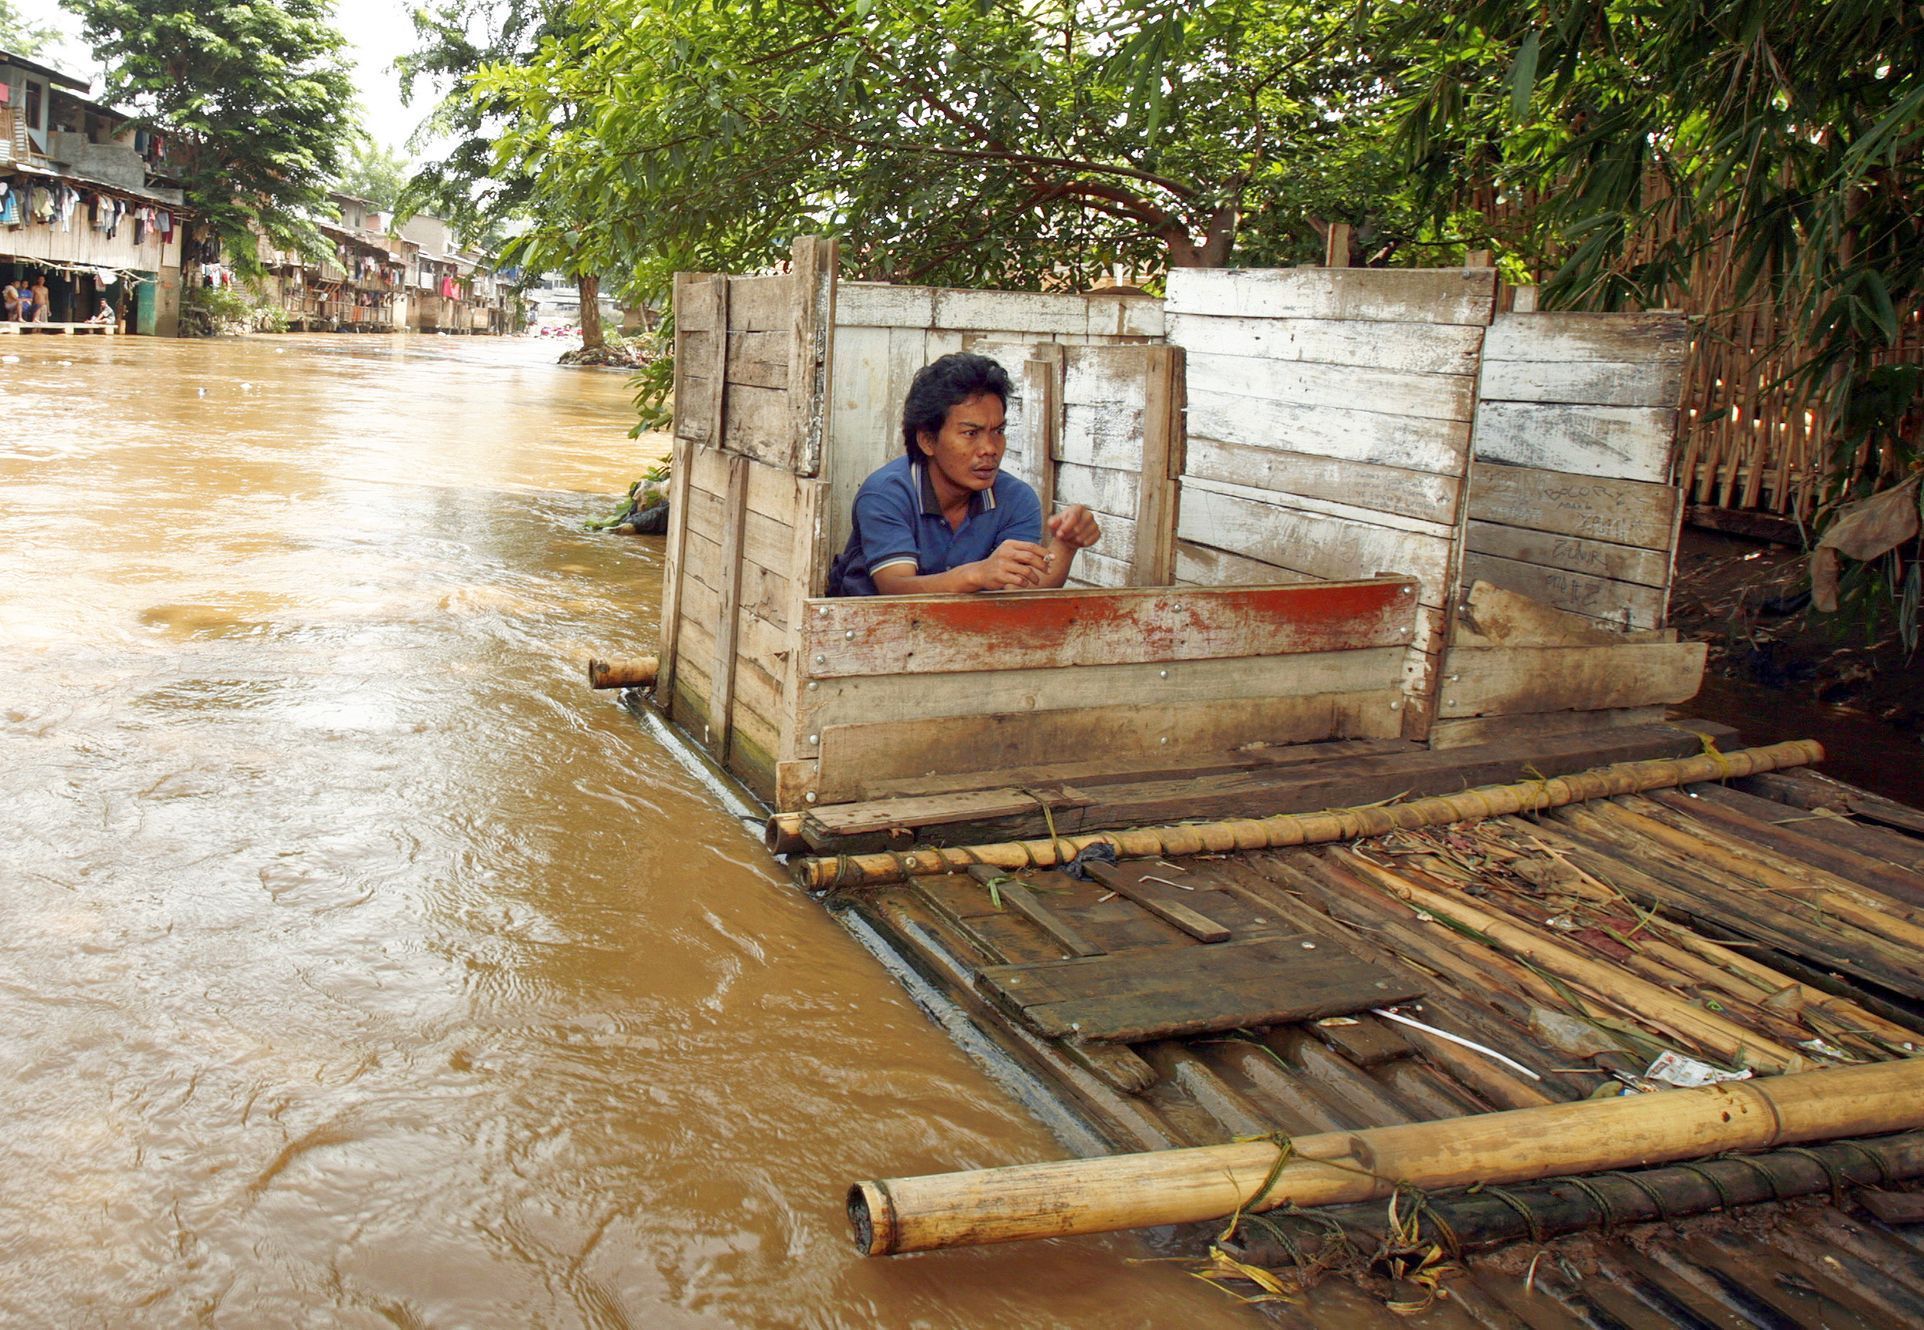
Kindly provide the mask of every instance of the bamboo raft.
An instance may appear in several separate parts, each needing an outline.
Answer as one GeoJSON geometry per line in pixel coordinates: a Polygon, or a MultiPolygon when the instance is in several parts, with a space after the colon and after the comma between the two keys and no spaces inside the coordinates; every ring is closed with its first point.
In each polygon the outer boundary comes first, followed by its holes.
{"type": "Polygon", "coordinates": [[[802,240],[786,274],[678,278],[676,435],[661,633],[653,655],[590,663],[589,682],[647,701],[767,808],[767,846],[1083,1160],[964,1175],[855,1181],[849,1211],[859,1247],[872,1253],[1170,1223],[1203,1274],[1313,1324],[1364,1325],[1421,1309],[1454,1324],[1880,1325],[1924,1319],[1916,1179],[1924,1168],[1924,815],[1816,776],[1814,743],[1747,749],[1728,728],[1669,717],[1700,685],[1705,650],[1663,626],[1682,501],[1669,480],[1684,327],[1676,316],[1528,314],[1485,271],[1173,273],[1168,300],[841,284],[832,244],[802,240]],[[974,597],[822,598],[856,484],[900,445],[892,424],[914,369],[957,348],[996,354],[1017,378],[1007,459],[1053,509],[1080,501],[1099,511],[1106,538],[1065,591],[974,597]]]}

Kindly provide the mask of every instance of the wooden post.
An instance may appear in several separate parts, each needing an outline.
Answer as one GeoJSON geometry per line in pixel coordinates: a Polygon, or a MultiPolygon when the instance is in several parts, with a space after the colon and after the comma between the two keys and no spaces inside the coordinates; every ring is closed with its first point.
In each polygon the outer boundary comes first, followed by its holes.
{"type": "Polygon", "coordinates": [[[1362,1202],[1387,1197],[1400,1186],[1437,1189],[1527,1182],[1558,1175],[1587,1173],[1924,1127],[1924,1059],[1910,1059],[1647,1094],[1634,1094],[1372,1129],[947,1174],[857,1183],[848,1194],[848,1210],[859,1250],[870,1255],[1218,1220],[1238,1212],[1362,1202]]]}
{"type": "Polygon", "coordinates": [[[1055,491],[1056,457],[1062,426],[1063,351],[1060,345],[1051,343],[1035,347],[1024,365],[1024,414],[1030,428],[1025,452],[1032,455],[1030,481],[1037,494],[1045,523],[1052,512],[1055,491]]]}
{"type": "MultiPolygon", "coordinates": [[[[677,348],[674,391],[674,426],[669,493],[669,529],[667,534],[658,653],[658,680],[654,695],[662,707],[671,709],[680,618],[681,584],[686,553],[687,512],[694,443],[684,433],[683,385],[686,368],[687,332],[680,319],[704,284],[701,275],[676,274],[674,296],[677,319],[677,348]]],[[[725,340],[726,278],[718,276],[707,279],[710,302],[716,305],[723,327],[715,334],[725,340]]],[[[719,401],[722,385],[717,383],[714,388],[719,401]]]]}
{"type": "Polygon", "coordinates": [[[1184,354],[1182,347],[1146,347],[1144,433],[1135,519],[1136,545],[1131,580],[1136,586],[1161,586],[1173,583],[1179,483],[1183,465],[1184,420],[1183,416],[1184,354]]]}
{"type": "Polygon", "coordinates": [[[1350,264],[1350,248],[1352,228],[1348,223],[1331,223],[1326,234],[1326,250],[1324,266],[1330,268],[1348,268],[1350,264]]]}
{"type": "Polygon", "coordinates": [[[739,608],[741,569],[747,513],[748,469],[755,464],[747,456],[727,454],[728,478],[720,537],[721,553],[719,599],[719,621],[715,628],[716,650],[710,697],[710,750],[716,761],[726,766],[732,729],[731,711],[736,674],[740,616],[739,608]]]}
{"type": "Polygon", "coordinates": [[[788,393],[794,449],[790,468],[796,476],[811,477],[821,474],[828,410],[828,391],[831,380],[830,349],[839,248],[832,239],[803,236],[794,241],[791,274],[793,286],[793,311],[788,379],[788,393]]]}

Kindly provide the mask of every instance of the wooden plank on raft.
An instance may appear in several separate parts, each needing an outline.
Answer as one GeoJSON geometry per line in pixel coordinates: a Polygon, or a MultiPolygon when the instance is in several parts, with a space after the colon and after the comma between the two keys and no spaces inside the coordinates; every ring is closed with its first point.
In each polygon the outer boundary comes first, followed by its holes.
{"type": "Polygon", "coordinates": [[[1144,388],[1144,428],[1141,447],[1138,505],[1134,513],[1135,545],[1130,581],[1136,586],[1163,586],[1174,582],[1174,546],[1178,499],[1178,480],[1187,464],[1183,435],[1185,360],[1181,348],[1159,347],[1147,349],[1144,388]]]}
{"type": "Polygon", "coordinates": [[[1328,513],[1311,512],[1283,503],[1268,502],[1223,488],[1218,482],[1186,482],[1176,532],[1181,539],[1325,577],[1351,576],[1360,571],[1412,577],[1419,583],[1418,603],[1442,607],[1450,594],[1449,561],[1452,539],[1434,533],[1399,530],[1328,513]]]}
{"type": "Polygon", "coordinates": [[[1039,928],[1069,957],[1088,957],[1102,955],[1104,949],[1085,937],[1069,923],[1054,913],[1024,886],[1005,871],[984,865],[972,865],[967,875],[985,886],[992,886],[999,899],[1039,928]]]}
{"type": "Polygon", "coordinates": [[[788,332],[786,383],[789,395],[792,450],[788,469],[798,476],[813,477],[821,473],[827,428],[828,386],[832,381],[831,350],[839,246],[832,239],[798,237],[793,246],[791,323],[788,332]]]}
{"type": "Polygon", "coordinates": [[[1333,319],[1242,318],[1170,313],[1167,318],[1168,341],[1190,352],[1264,358],[1274,361],[1296,361],[1433,374],[1475,375],[1484,334],[1476,326],[1367,323],[1333,319]]]}
{"type": "Polygon", "coordinates": [[[1022,371],[1025,458],[1028,481],[1037,494],[1042,512],[1051,513],[1054,508],[1056,488],[1056,457],[1063,427],[1062,402],[1064,363],[1062,347],[1051,346],[1037,348],[1023,364],[1022,371]]]}
{"type": "Polygon", "coordinates": [[[1272,491],[1279,496],[1296,496],[1346,504],[1385,513],[1449,524],[1455,523],[1463,484],[1458,476],[1228,442],[1193,435],[1187,439],[1186,477],[1272,491]]]}
{"type": "MultiPolygon", "coordinates": [[[[1232,935],[1231,929],[1205,914],[1197,907],[1178,898],[1179,889],[1171,887],[1157,879],[1156,869],[1161,866],[1133,863],[1111,865],[1092,863],[1088,870],[1091,876],[1117,894],[1134,902],[1147,912],[1179,929],[1200,943],[1217,944],[1228,941],[1232,935]]],[[[1208,892],[1208,896],[1221,896],[1221,892],[1208,892]]]]}
{"type": "Polygon", "coordinates": [[[817,807],[803,820],[802,835],[814,849],[833,845],[841,852],[855,852],[848,847],[857,842],[875,842],[875,848],[884,848],[913,836],[912,828],[939,826],[954,828],[979,825],[1048,807],[1053,813],[1086,806],[1092,798],[1076,787],[1058,782],[1041,788],[1005,788],[817,807]]]}
{"type": "Polygon", "coordinates": [[[915,596],[811,600],[805,620],[804,646],[810,677],[991,670],[1211,659],[1389,646],[1406,643],[1413,620],[1414,588],[1406,578],[1316,583],[1277,587],[1147,588],[1091,593],[1032,592],[979,596],[915,596]]]}
{"type": "Polygon", "coordinates": [[[755,332],[788,332],[791,327],[793,309],[792,278],[787,275],[730,277],[726,326],[731,334],[755,332]]]}
{"type": "Polygon", "coordinates": [[[1139,761],[1150,755],[1175,761],[1201,754],[1221,754],[1249,743],[1291,744],[1333,738],[1388,738],[1400,733],[1400,708],[1391,706],[1392,695],[1379,690],[1291,697],[1224,700],[1174,705],[1147,712],[1141,705],[1095,706],[1050,711],[968,715],[951,718],[826,726],[819,731],[821,755],[815,790],[819,802],[842,802],[878,797],[890,781],[915,778],[935,772],[982,771],[1033,765],[1068,754],[1108,752],[1119,762],[1139,761]],[[932,746],[930,736],[939,729],[943,747],[932,746]]]}
{"type": "Polygon", "coordinates": [[[1677,413],[1671,408],[1559,405],[1485,401],[1477,407],[1473,446],[1478,460],[1618,479],[1660,483],[1670,479],[1677,413]]]}
{"type": "Polygon", "coordinates": [[[1421,991],[1387,971],[1357,959],[1327,940],[1291,937],[1254,939],[1211,946],[1178,946],[1027,965],[987,967],[978,974],[978,989],[1046,1037],[1125,1043],[1257,1027],[1352,1013],[1421,997],[1421,991]]]}
{"type": "Polygon", "coordinates": [[[1441,718],[1570,710],[1587,710],[1681,703],[1695,696],[1701,684],[1707,647],[1701,642],[1627,644],[1622,646],[1451,648],[1443,659],[1444,680],[1438,714],[1441,718]]]}
{"type": "Polygon", "coordinates": [[[1524,742],[1551,735],[1587,734],[1610,729],[1647,726],[1663,722],[1667,709],[1662,705],[1640,707],[1448,719],[1434,722],[1428,741],[1433,750],[1460,749],[1491,744],[1524,742]]]}
{"type": "Polygon", "coordinates": [[[1688,319],[1676,312],[1626,313],[1516,313],[1496,317],[1484,340],[1484,361],[1563,362],[1632,362],[1681,367],[1687,356],[1689,340],[1688,319]]]}
{"type": "Polygon", "coordinates": [[[1380,413],[1360,407],[1319,408],[1188,388],[1187,430],[1193,436],[1457,476],[1463,473],[1469,454],[1471,425],[1464,421],[1380,413]]]}
{"type": "Polygon", "coordinates": [[[1675,531],[1682,493],[1672,484],[1617,480],[1538,468],[1502,465],[1479,458],[1471,476],[1469,510],[1472,517],[1485,521],[1656,550],[1669,550],[1675,531]]]}
{"type": "Polygon", "coordinates": [[[1178,268],[1170,271],[1165,309],[1171,314],[1209,314],[1239,317],[1323,319],[1485,325],[1493,318],[1496,282],[1494,271],[1463,269],[1220,269],[1178,268]]]}
{"type": "Polygon", "coordinates": [[[728,458],[728,492],[724,499],[723,520],[719,541],[722,559],[715,655],[716,668],[712,677],[709,710],[712,753],[726,763],[734,724],[733,705],[738,666],[737,652],[740,618],[738,612],[742,551],[747,514],[748,472],[752,464],[745,456],[728,458]]]}
{"type": "Polygon", "coordinates": [[[1668,598],[1666,589],[1627,583],[1575,572],[1470,552],[1463,556],[1462,577],[1465,582],[1483,581],[1509,589],[1553,606],[1621,627],[1642,630],[1653,629],[1663,621],[1668,598]]]}
{"type": "Polygon", "coordinates": [[[1469,587],[1453,631],[1453,643],[1462,646],[1534,646],[1619,645],[1628,642],[1677,641],[1675,630],[1648,630],[1627,632],[1603,626],[1588,616],[1564,610],[1528,596],[1478,580],[1469,587]]]}
{"type": "Polygon", "coordinates": [[[1576,536],[1540,532],[1472,519],[1468,524],[1465,548],[1471,552],[1660,589],[1668,583],[1671,563],[1668,552],[1609,543],[1576,536]]]}
{"type": "Polygon", "coordinates": [[[1192,392],[1218,393],[1312,408],[1352,408],[1361,402],[1379,414],[1463,421],[1471,419],[1477,379],[1471,374],[1431,374],[1312,362],[1281,362],[1255,357],[1194,353],[1189,358],[1188,381],[1192,392]]]}

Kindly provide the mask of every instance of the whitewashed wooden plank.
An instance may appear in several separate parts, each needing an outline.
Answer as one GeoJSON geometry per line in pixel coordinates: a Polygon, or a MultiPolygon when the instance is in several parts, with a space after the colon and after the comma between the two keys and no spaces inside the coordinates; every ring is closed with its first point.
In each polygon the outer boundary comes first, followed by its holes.
{"type": "MultiPolygon", "coordinates": [[[[1101,512],[1097,517],[1102,535],[1092,551],[1105,559],[1127,565],[1133,561],[1136,553],[1136,522],[1129,517],[1101,512]]],[[[1051,507],[1054,513],[1061,513],[1069,505],[1058,501],[1051,507]]],[[[1081,567],[1079,555],[1077,566],[1081,567]]]]}
{"type": "Polygon", "coordinates": [[[1554,607],[1585,615],[1607,624],[1634,629],[1650,629],[1662,626],[1667,602],[1666,590],[1467,551],[1462,560],[1462,581],[1466,587],[1480,580],[1537,599],[1554,607]]]}
{"type": "Polygon", "coordinates": [[[885,460],[884,446],[892,444],[899,425],[899,402],[891,382],[890,332],[886,327],[850,326],[839,323],[833,332],[828,434],[822,471],[832,487],[827,510],[827,539],[837,553],[845,546],[851,531],[853,497],[864,479],[885,460]]]}
{"type": "Polygon", "coordinates": [[[932,328],[948,330],[1001,330],[1046,333],[1088,334],[1089,312],[1085,297],[1074,294],[1006,291],[939,289],[935,292],[932,328]]]}
{"type": "Polygon", "coordinates": [[[1133,515],[1137,510],[1139,494],[1139,476],[1127,472],[1061,462],[1057,468],[1055,498],[1060,504],[1082,504],[1102,514],[1121,517],[1133,515]]]}
{"type": "Polygon", "coordinates": [[[1131,408],[1078,406],[1072,404],[1065,413],[1062,433],[1057,445],[1056,456],[1059,461],[1118,470],[1136,471],[1140,468],[1143,442],[1144,412],[1140,406],[1131,408]]]}
{"type": "Polygon", "coordinates": [[[935,288],[923,286],[901,286],[882,283],[842,282],[837,286],[836,317],[837,327],[861,326],[927,328],[933,325],[935,288]]]}
{"type": "Polygon", "coordinates": [[[1281,318],[1314,318],[1488,325],[1493,315],[1496,283],[1493,269],[1212,269],[1178,268],[1169,273],[1166,309],[1169,313],[1281,318]]]}
{"type": "Polygon", "coordinates": [[[1486,400],[1626,406],[1677,407],[1683,391],[1684,367],[1683,360],[1626,362],[1579,360],[1555,361],[1496,361],[1485,358],[1479,394],[1486,400]]]}
{"type": "Polygon", "coordinates": [[[1470,421],[1475,405],[1475,377],[1465,374],[1446,375],[1190,351],[1187,356],[1187,382],[1190,393],[1215,392],[1319,408],[1367,406],[1372,412],[1456,421],[1470,421]]]}
{"type": "Polygon", "coordinates": [[[1068,584],[1100,589],[1118,589],[1133,586],[1133,565],[1089,549],[1078,552],[1072,567],[1072,575],[1068,584]]]}
{"type": "Polygon", "coordinates": [[[1163,300],[1141,294],[1125,295],[1109,291],[1096,291],[1087,296],[1089,325],[1088,330],[1092,338],[1098,336],[1161,341],[1167,334],[1163,300]]]}
{"type": "Polygon", "coordinates": [[[1192,390],[1187,403],[1188,434],[1231,442],[1458,476],[1467,469],[1471,428],[1466,422],[1382,414],[1366,410],[1309,407],[1227,394],[1192,390]]]}
{"type": "Polygon", "coordinates": [[[1677,486],[1585,476],[1535,468],[1507,466],[1479,460],[1472,472],[1468,509],[1472,518],[1651,549],[1668,550],[1675,537],[1682,496],[1677,486]]]}
{"type": "Polygon", "coordinates": [[[1176,576],[1179,584],[1206,586],[1287,584],[1319,580],[1313,575],[1180,539],[1176,544],[1176,576]]]}
{"type": "Polygon", "coordinates": [[[1479,326],[1440,324],[1389,324],[1328,319],[1265,319],[1170,313],[1167,317],[1169,342],[1196,353],[1265,357],[1269,359],[1359,366],[1422,373],[1475,375],[1484,334],[1479,326]]]}
{"type": "Polygon", "coordinates": [[[1477,459],[1596,476],[1659,483],[1670,479],[1677,411],[1664,408],[1548,405],[1483,402],[1477,412],[1473,442],[1477,459]]]}
{"type": "Polygon", "coordinates": [[[1670,560],[1668,553],[1472,520],[1468,525],[1465,549],[1478,553],[1652,587],[1663,587],[1669,582],[1670,560]]]}
{"type": "Polygon", "coordinates": [[[1235,697],[1308,695],[1396,688],[1403,666],[1404,648],[1392,646],[1337,652],[1247,657],[1231,659],[1082,666],[1073,671],[1051,668],[826,678],[805,698],[802,725],[811,733],[834,725],[1015,712],[1043,712],[1087,706],[1093,702],[1157,707],[1235,697]]]}
{"type": "Polygon", "coordinates": [[[762,331],[787,331],[791,325],[793,309],[793,278],[787,275],[764,275],[728,278],[728,328],[731,333],[762,331]]]}
{"type": "Polygon", "coordinates": [[[1689,336],[1688,318],[1677,312],[1628,313],[1527,313],[1498,314],[1486,338],[1484,353],[1486,361],[1572,361],[1667,362],[1681,365],[1687,353],[1689,336]]]}
{"type": "Polygon", "coordinates": [[[1462,486],[1457,477],[1363,462],[1281,451],[1193,436],[1186,441],[1185,477],[1251,486],[1279,493],[1346,502],[1358,507],[1450,524],[1456,521],[1462,486]]]}
{"type": "Polygon", "coordinates": [[[1279,504],[1302,511],[1419,534],[1446,541],[1452,540],[1456,532],[1453,523],[1408,516],[1305,495],[1281,493],[1265,489],[1198,477],[1185,477],[1185,491],[1212,491],[1262,503],[1279,504]]]}
{"type": "Polygon", "coordinates": [[[1448,597],[1452,541],[1268,503],[1185,483],[1178,527],[1179,538],[1281,566],[1293,565],[1323,581],[1387,574],[1412,576],[1420,582],[1419,603],[1441,607],[1448,597]]]}
{"type": "Polygon", "coordinates": [[[1149,348],[1133,346],[1081,346],[1069,348],[1064,355],[1064,401],[1072,406],[1083,405],[1106,406],[1110,405],[1139,406],[1144,400],[1149,348]]]}

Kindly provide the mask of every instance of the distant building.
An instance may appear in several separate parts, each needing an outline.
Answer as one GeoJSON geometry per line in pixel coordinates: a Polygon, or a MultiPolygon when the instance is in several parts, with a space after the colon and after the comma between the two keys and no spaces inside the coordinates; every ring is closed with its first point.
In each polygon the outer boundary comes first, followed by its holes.
{"type": "Polygon", "coordinates": [[[193,259],[182,192],[166,183],[167,136],[133,127],[129,115],[87,99],[88,82],[11,52],[0,51],[0,240],[0,281],[46,277],[52,321],[88,321],[104,298],[116,311],[122,327],[133,333],[171,335],[177,332],[184,262],[193,259]]]}

